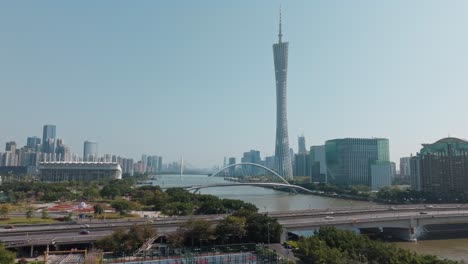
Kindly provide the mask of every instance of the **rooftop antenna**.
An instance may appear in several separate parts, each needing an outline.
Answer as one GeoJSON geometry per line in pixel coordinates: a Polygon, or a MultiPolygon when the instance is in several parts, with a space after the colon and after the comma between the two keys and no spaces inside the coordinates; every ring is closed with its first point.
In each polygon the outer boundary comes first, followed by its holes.
{"type": "Polygon", "coordinates": [[[279,43],[282,43],[282,23],[281,10],[281,6],[280,4],[279,11],[279,33],[278,35],[279,39],[279,43]]]}

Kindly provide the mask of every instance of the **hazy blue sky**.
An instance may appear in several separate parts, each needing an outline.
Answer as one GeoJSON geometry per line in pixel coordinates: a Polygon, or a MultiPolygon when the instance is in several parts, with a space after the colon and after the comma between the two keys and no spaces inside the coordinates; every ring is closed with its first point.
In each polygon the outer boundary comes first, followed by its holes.
{"type": "MultiPolygon", "coordinates": [[[[143,153],[162,155],[166,161],[176,160],[181,154],[190,164],[206,167],[221,163],[224,156],[239,156],[251,149],[261,150],[263,157],[274,153],[275,127],[275,89],[272,44],[277,41],[279,1],[108,1],[5,1],[0,4],[0,143],[3,150],[5,141],[14,140],[24,146],[27,136],[41,136],[43,123],[57,124],[57,136],[71,146],[73,152],[81,153],[84,139],[99,141],[100,154],[110,153],[137,158],[143,153]]],[[[288,111],[290,143],[297,150],[297,135],[305,134],[307,146],[323,144],[326,139],[349,137],[389,137],[392,160],[417,152],[421,143],[432,142],[447,135],[468,138],[468,126],[466,122],[468,88],[468,1],[395,0],[391,1],[308,1],[282,1],[284,40],[290,42],[288,89],[288,111]]]]}

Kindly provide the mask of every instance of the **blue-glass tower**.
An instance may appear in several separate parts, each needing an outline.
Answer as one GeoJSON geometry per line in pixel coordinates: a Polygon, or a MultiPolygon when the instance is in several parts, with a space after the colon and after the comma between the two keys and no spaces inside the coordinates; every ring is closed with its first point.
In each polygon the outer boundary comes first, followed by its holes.
{"type": "Polygon", "coordinates": [[[280,9],[279,31],[278,38],[278,43],[273,44],[274,61],[276,85],[277,105],[276,143],[275,146],[275,164],[277,172],[286,179],[292,179],[293,175],[292,170],[288,135],[287,116],[287,74],[288,52],[288,42],[282,42],[281,15],[281,11],[280,9]]]}

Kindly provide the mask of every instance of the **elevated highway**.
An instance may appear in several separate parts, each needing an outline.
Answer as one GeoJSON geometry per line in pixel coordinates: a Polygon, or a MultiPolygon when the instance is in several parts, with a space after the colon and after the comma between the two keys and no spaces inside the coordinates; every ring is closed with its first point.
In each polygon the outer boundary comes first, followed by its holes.
{"type": "MultiPolygon", "coordinates": [[[[468,205],[440,205],[432,207],[425,207],[421,205],[406,205],[404,206],[380,206],[361,208],[345,208],[329,210],[305,210],[267,213],[272,217],[276,218],[286,231],[294,231],[313,230],[323,226],[334,226],[338,228],[355,229],[364,229],[377,228],[395,237],[407,240],[417,239],[418,229],[426,225],[439,224],[468,223],[468,205]]],[[[111,234],[113,230],[119,227],[128,229],[135,224],[148,224],[158,229],[158,235],[165,235],[175,231],[181,223],[186,222],[190,217],[168,217],[148,219],[143,218],[119,220],[95,220],[79,222],[73,222],[43,225],[31,225],[19,226],[13,229],[0,229],[0,240],[9,248],[31,247],[53,245],[57,248],[61,245],[87,243],[92,243],[101,237],[111,234]],[[90,230],[89,234],[80,234],[83,229],[90,230]]],[[[211,221],[215,224],[226,215],[202,215],[192,217],[211,221]]]]}

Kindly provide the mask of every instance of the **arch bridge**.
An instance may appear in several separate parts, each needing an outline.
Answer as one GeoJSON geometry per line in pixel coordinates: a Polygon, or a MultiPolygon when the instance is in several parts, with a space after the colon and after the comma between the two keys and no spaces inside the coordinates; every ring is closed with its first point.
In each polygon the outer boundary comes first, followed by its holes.
{"type": "Polygon", "coordinates": [[[208,184],[186,187],[187,190],[196,192],[201,189],[219,187],[248,186],[253,186],[283,190],[285,189],[294,191],[295,192],[300,191],[308,193],[313,193],[313,192],[300,186],[291,184],[283,177],[273,170],[260,164],[254,163],[244,162],[242,163],[232,164],[223,168],[209,176],[208,184]],[[212,179],[223,177],[224,181],[220,182],[212,181],[212,179]]]}

